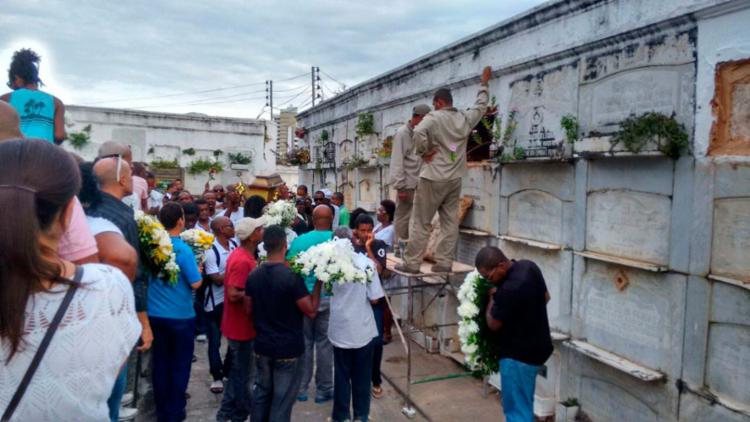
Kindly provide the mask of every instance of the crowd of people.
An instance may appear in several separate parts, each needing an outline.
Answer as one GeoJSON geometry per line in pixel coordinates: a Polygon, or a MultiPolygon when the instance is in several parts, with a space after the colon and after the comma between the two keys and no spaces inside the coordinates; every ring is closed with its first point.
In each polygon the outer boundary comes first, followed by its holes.
{"type": "MultiPolygon", "coordinates": [[[[399,202],[381,200],[374,219],[363,209],[348,210],[343,193],[322,189],[310,194],[303,184],[293,193],[283,184],[274,200],[293,201],[298,214],[289,228],[265,223],[265,197],[244,195],[244,184],[206,186],[199,195],[186,191],[181,180],[170,180],[165,190],[145,163],[134,162],[129,145],[111,141],[102,144],[94,161],[87,162],[57,146],[65,139],[63,102],[39,89],[38,57],[31,49],[15,52],[8,74],[12,92],[0,97],[0,210],[14,221],[0,229],[0,405],[4,420],[105,420],[129,420],[135,417],[141,363],[148,360],[157,420],[178,422],[186,417],[187,388],[195,355],[195,342],[207,342],[212,394],[223,394],[216,421],[289,421],[295,401],[309,401],[314,377],[314,402],[321,404],[332,401],[331,421],[368,420],[371,398],[383,397],[380,364],[392,321],[381,279],[387,277],[386,254],[405,240],[404,263],[395,269],[403,273],[418,273],[434,213],[438,213],[442,224],[432,272],[450,272],[458,233],[458,201],[465,165],[464,139],[487,110],[489,67],[484,71],[475,107],[460,112],[453,108],[449,89],[437,90],[432,106],[418,105],[395,139],[390,178],[399,202]],[[297,255],[336,237],[352,241],[357,269],[375,274],[371,282],[334,284],[332,293],[321,291],[321,281],[311,274],[301,278],[288,265],[297,255]],[[135,213],[139,211],[156,216],[168,234],[179,270],[176,282],[169,282],[146,265],[135,213]],[[179,235],[194,228],[212,234],[215,241],[200,260],[179,235]],[[224,357],[220,350],[223,337],[228,343],[224,357]]],[[[481,274],[496,285],[486,312],[488,327],[501,333],[504,355],[501,361],[505,409],[508,420],[529,418],[536,371],[552,352],[545,308],[549,295],[538,267],[529,261],[510,261],[498,249],[489,247],[479,252],[476,264],[481,274]]]]}

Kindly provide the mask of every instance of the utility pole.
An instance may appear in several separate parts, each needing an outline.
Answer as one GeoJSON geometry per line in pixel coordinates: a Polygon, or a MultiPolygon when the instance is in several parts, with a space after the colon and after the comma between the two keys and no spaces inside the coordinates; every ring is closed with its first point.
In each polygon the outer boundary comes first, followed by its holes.
{"type": "Polygon", "coordinates": [[[316,103],[316,99],[322,98],[320,94],[321,87],[320,86],[320,68],[312,65],[311,70],[311,76],[312,98],[312,107],[314,107],[316,103]]]}
{"type": "Polygon", "coordinates": [[[266,80],[266,104],[270,109],[271,120],[273,120],[273,82],[272,80],[268,80],[267,82],[266,80]]]}

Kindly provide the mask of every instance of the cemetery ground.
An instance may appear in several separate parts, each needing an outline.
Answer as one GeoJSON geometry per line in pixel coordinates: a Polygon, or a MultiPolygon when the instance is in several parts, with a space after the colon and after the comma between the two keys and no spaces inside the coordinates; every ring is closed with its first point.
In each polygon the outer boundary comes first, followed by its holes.
{"type": "MultiPolygon", "coordinates": [[[[384,394],[382,398],[371,400],[370,420],[378,422],[389,421],[470,421],[475,422],[494,421],[504,421],[498,393],[491,389],[487,398],[482,397],[483,381],[472,377],[452,377],[466,371],[450,358],[434,354],[429,354],[415,345],[412,349],[412,396],[416,406],[426,413],[429,419],[418,413],[410,420],[402,412],[405,401],[389,382],[384,380],[384,394]]],[[[207,356],[207,343],[196,343],[195,353],[198,360],[193,363],[188,391],[190,398],[187,403],[187,421],[203,422],[216,421],[216,413],[221,403],[222,394],[214,394],[209,391],[210,379],[207,356]]],[[[382,367],[383,374],[405,392],[406,384],[406,356],[402,345],[395,337],[393,342],[385,346],[382,367]]],[[[294,405],[292,422],[324,422],[330,417],[332,402],[316,405],[312,398],[306,402],[298,402],[294,405]]],[[[139,422],[151,422],[156,420],[153,409],[141,409],[141,415],[135,419],[139,422]]]]}

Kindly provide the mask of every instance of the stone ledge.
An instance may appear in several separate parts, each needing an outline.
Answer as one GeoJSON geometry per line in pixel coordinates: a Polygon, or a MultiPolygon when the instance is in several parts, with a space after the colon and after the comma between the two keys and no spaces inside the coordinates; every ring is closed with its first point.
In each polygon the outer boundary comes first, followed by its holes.
{"type": "Polygon", "coordinates": [[[669,271],[669,267],[665,266],[643,261],[619,257],[595,252],[587,251],[575,251],[574,254],[586,258],[618,265],[654,272],[665,272],[669,271]]]}
{"type": "Polygon", "coordinates": [[[645,382],[652,382],[664,380],[667,376],[663,373],[641,365],[581,340],[569,340],[562,343],[565,346],[604,364],[645,382]]]}

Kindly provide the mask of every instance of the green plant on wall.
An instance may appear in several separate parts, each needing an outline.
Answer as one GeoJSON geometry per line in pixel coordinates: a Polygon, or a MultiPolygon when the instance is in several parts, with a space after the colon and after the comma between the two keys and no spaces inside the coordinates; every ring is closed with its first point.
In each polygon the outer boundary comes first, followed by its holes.
{"type": "Polygon", "coordinates": [[[239,164],[244,165],[251,164],[252,162],[252,158],[250,155],[246,155],[240,152],[234,153],[229,152],[228,155],[229,160],[230,164],[239,164]]]}
{"type": "Polygon", "coordinates": [[[66,138],[73,148],[80,150],[84,148],[90,141],[91,125],[86,125],[81,131],[69,133],[66,138]]]}
{"type": "Polygon", "coordinates": [[[670,117],[662,113],[648,112],[638,116],[632,115],[620,123],[620,132],[613,136],[610,143],[613,148],[620,144],[628,151],[636,154],[640,152],[650,143],[655,142],[657,150],[671,158],[676,159],[689,147],[688,135],[683,125],[676,121],[674,114],[670,117]]]}
{"type": "Polygon", "coordinates": [[[342,168],[348,171],[367,165],[370,162],[362,156],[358,154],[354,154],[347,160],[343,163],[342,168]]]}
{"type": "Polygon", "coordinates": [[[324,129],[321,133],[320,137],[320,141],[323,142],[327,142],[329,139],[329,133],[328,131],[324,129]]]}
{"type": "Polygon", "coordinates": [[[205,159],[200,158],[191,162],[187,167],[189,174],[199,174],[207,172],[219,172],[223,171],[223,166],[220,162],[216,161],[212,161],[205,159]]]}
{"type": "Polygon", "coordinates": [[[572,115],[566,115],[561,118],[560,124],[564,131],[565,135],[566,141],[571,144],[577,141],[578,137],[579,125],[578,121],[576,117],[572,115]]]}
{"type": "Polygon", "coordinates": [[[154,154],[155,150],[153,146],[150,146],[147,151],[147,154],[152,155],[150,154],[154,154]]]}
{"type": "Polygon", "coordinates": [[[154,169],[177,169],[181,167],[176,159],[172,160],[167,160],[158,158],[149,162],[149,166],[154,169]]]}
{"type": "Polygon", "coordinates": [[[375,133],[374,124],[374,114],[367,112],[358,114],[357,121],[355,128],[356,136],[361,137],[375,133]]]}
{"type": "Polygon", "coordinates": [[[217,149],[213,151],[213,156],[218,159],[218,157],[219,157],[225,153],[220,149],[217,149]]]}
{"type": "Polygon", "coordinates": [[[196,152],[194,148],[185,148],[187,149],[183,149],[182,152],[185,155],[191,156],[195,155],[196,152]]]}

